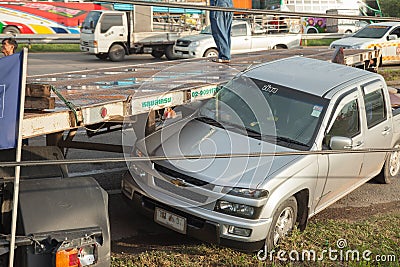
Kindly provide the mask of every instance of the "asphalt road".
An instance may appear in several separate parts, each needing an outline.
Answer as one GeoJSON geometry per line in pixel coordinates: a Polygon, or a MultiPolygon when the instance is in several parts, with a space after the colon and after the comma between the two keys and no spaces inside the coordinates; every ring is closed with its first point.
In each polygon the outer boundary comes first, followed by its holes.
{"type": "MultiPolygon", "coordinates": [[[[33,75],[84,70],[118,66],[134,65],[139,64],[166,61],[166,59],[155,59],[148,55],[138,55],[128,56],[124,62],[118,63],[107,61],[102,61],[88,54],[76,53],[33,53],[28,55],[28,76],[33,75]]],[[[170,237],[169,241],[173,243],[176,235],[170,231],[153,223],[146,219],[142,219],[140,215],[122,202],[120,194],[110,194],[110,212],[112,236],[112,240],[119,240],[123,238],[143,236],[143,232],[150,238],[162,235],[164,239],[170,237]]],[[[400,178],[389,185],[382,185],[371,182],[364,185],[338,202],[331,206],[331,208],[354,207],[365,207],[374,204],[392,203],[400,200],[400,178]]],[[[125,163],[120,164],[111,164],[105,165],[93,164],[90,166],[71,166],[70,170],[75,176],[83,174],[92,175],[99,179],[101,185],[109,190],[113,190],[118,189],[120,181],[121,175],[125,169],[125,163]]],[[[68,153],[68,158],[109,157],[118,155],[115,154],[92,152],[71,149],[68,153]]],[[[118,144],[120,142],[120,133],[115,133],[111,135],[94,137],[89,141],[114,143],[118,144]]],[[[76,137],[81,140],[88,140],[83,131],[76,137]]],[[[44,143],[44,137],[35,139],[35,143],[44,143]]]]}
{"type": "Polygon", "coordinates": [[[167,61],[165,57],[158,59],[153,58],[152,56],[147,54],[126,56],[124,62],[113,62],[108,60],[104,61],[98,59],[93,55],[84,53],[74,52],[72,53],[32,53],[28,54],[28,76],[32,75],[36,75],[54,73],[76,71],[81,71],[91,69],[114,67],[147,63],[151,63],[167,61]]]}

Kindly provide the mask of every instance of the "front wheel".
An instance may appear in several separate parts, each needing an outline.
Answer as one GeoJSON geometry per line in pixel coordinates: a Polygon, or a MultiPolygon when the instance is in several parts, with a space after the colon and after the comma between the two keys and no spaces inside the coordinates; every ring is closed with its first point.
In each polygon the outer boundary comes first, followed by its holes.
{"type": "Polygon", "coordinates": [[[295,226],[297,217],[297,210],[298,210],[296,198],[292,196],[286,200],[281,204],[279,206],[275,212],[273,218],[272,223],[266,238],[266,248],[270,251],[277,246],[280,241],[284,238],[292,231],[295,226]]]}
{"type": "Polygon", "coordinates": [[[109,51],[109,56],[110,60],[116,62],[123,61],[123,60],[125,56],[125,50],[123,46],[119,44],[113,44],[109,51]]]}
{"type": "MultiPolygon", "coordinates": [[[[392,180],[398,177],[400,170],[400,151],[393,151],[388,154],[384,164],[383,169],[380,174],[376,177],[375,178],[376,181],[383,184],[387,184],[391,183],[392,180]]],[[[393,149],[398,149],[400,148],[400,144],[396,144],[393,149]]]]}
{"type": "Polygon", "coordinates": [[[165,47],[165,56],[166,56],[168,60],[174,60],[179,58],[175,55],[175,54],[173,50],[173,45],[169,45],[165,47]]]}
{"type": "Polygon", "coordinates": [[[20,34],[20,30],[17,27],[13,26],[8,26],[3,29],[3,34],[11,34],[15,35],[16,34],[20,34]]]}
{"type": "Polygon", "coordinates": [[[160,50],[153,50],[151,53],[151,55],[155,58],[159,59],[164,55],[164,51],[160,50]]]}
{"type": "Polygon", "coordinates": [[[218,50],[213,48],[208,49],[206,52],[205,52],[203,56],[206,57],[218,57],[218,50]]]}

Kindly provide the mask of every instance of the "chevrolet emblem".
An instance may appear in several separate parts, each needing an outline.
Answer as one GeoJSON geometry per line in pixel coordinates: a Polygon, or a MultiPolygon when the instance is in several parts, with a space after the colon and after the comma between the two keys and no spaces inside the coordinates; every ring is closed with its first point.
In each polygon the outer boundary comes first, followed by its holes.
{"type": "Polygon", "coordinates": [[[177,179],[171,179],[170,182],[176,186],[182,187],[186,187],[187,186],[186,182],[182,179],[181,179],[175,178],[177,179]]]}

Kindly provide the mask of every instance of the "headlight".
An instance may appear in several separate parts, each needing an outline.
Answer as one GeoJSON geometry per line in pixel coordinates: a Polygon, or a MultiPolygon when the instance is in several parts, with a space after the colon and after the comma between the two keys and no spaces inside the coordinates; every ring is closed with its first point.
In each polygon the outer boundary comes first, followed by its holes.
{"type": "Polygon", "coordinates": [[[256,218],[259,215],[261,208],[250,206],[248,205],[235,203],[224,200],[218,200],[216,204],[214,209],[215,211],[235,216],[252,219],[256,218]]]}
{"type": "Polygon", "coordinates": [[[194,41],[190,43],[189,46],[190,47],[195,47],[199,46],[200,42],[198,41],[194,41]]]}
{"type": "Polygon", "coordinates": [[[259,189],[252,189],[236,187],[225,187],[222,189],[222,193],[224,193],[232,195],[241,197],[254,199],[265,198],[267,197],[269,193],[267,190],[259,189]]]}

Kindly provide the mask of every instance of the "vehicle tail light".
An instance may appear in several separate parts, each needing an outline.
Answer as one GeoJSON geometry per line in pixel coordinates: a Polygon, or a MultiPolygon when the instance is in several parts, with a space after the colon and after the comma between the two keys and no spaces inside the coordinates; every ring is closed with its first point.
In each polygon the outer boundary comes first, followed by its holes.
{"type": "Polygon", "coordinates": [[[56,255],[56,267],[78,267],[80,266],[78,256],[78,249],[74,248],[75,249],[62,250],[57,252],[56,255]]]}

